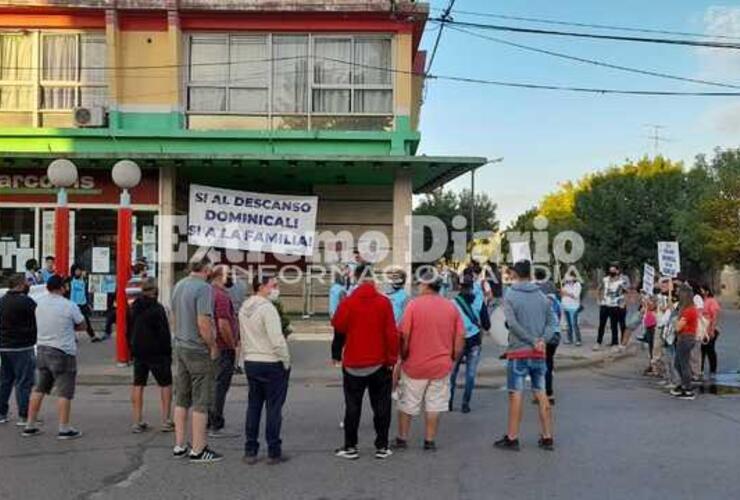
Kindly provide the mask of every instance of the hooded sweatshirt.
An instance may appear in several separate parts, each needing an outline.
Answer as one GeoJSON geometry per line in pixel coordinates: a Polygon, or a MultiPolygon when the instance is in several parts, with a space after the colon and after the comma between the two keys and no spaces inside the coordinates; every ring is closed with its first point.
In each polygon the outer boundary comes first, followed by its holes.
{"type": "Polygon", "coordinates": [[[282,328],[280,316],[276,307],[270,300],[258,295],[252,295],[242,306],[239,312],[239,323],[242,346],[245,361],[260,362],[282,362],[285,369],[290,368],[290,356],[287,344],[282,328]]]}
{"type": "Polygon", "coordinates": [[[392,305],[387,297],[377,291],[373,283],[363,283],[356,288],[354,292],[341,302],[332,320],[332,324],[338,335],[345,337],[344,350],[342,357],[343,367],[348,368],[365,368],[382,365],[393,366],[397,361],[400,344],[400,339],[394,316],[392,305]]]}
{"type": "Polygon", "coordinates": [[[142,295],[133,302],[128,312],[128,328],[131,351],[134,359],[153,359],[172,356],[171,337],[168,319],[164,307],[154,298],[142,295]]]}
{"type": "Polygon", "coordinates": [[[519,282],[513,284],[504,296],[504,312],[509,332],[507,358],[511,359],[532,358],[544,358],[544,351],[535,351],[534,346],[539,339],[548,342],[554,330],[554,318],[549,300],[542,292],[537,284],[530,282],[519,282]]]}

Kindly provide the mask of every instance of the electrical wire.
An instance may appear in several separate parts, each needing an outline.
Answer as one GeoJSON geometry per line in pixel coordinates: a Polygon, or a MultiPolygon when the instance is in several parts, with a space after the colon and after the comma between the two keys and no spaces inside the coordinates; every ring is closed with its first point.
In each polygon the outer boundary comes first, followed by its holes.
{"type": "Polygon", "coordinates": [[[444,20],[440,18],[430,18],[429,22],[444,23],[448,26],[458,26],[462,27],[530,34],[547,35],[618,41],[661,44],[725,49],[740,50],[740,43],[735,43],[689,40],[673,38],[662,38],[610,35],[590,33],[528,28],[461,21],[448,20],[444,20]]]}
{"type": "MultiPolygon", "coordinates": [[[[702,33],[635,27],[609,25],[603,24],[566,21],[534,17],[528,17],[460,10],[455,10],[455,13],[476,17],[492,18],[536,23],[597,29],[616,31],[621,31],[639,33],[646,33],[694,37],[709,39],[717,39],[740,40],[740,36],[724,35],[709,35],[702,33]]],[[[438,8],[432,8],[432,10],[442,11],[444,9],[438,8]]]]}
{"type": "Polygon", "coordinates": [[[686,82],[726,88],[740,89],[740,85],[679,76],[655,71],[619,65],[597,60],[585,58],[513,42],[507,40],[489,36],[449,25],[449,29],[482,39],[509,46],[533,52],[564,59],[627,72],[686,82]]]}

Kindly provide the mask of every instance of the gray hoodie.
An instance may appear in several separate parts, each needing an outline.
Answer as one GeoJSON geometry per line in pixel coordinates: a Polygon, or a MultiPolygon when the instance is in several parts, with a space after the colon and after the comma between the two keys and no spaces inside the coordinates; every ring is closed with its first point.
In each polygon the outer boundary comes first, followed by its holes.
{"type": "Polygon", "coordinates": [[[547,343],[554,330],[554,318],[549,301],[536,283],[528,282],[517,282],[512,285],[505,294],[503,304],[505,317],[509,332],[509,341],[508,352],[532,349],[537,341],[542,338],[547,343]]]}

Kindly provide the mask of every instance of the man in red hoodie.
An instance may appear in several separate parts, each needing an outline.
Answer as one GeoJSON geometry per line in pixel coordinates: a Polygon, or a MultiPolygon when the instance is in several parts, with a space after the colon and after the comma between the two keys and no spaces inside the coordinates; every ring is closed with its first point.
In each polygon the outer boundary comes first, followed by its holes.
{"type": "Polygon", "coordinates": [[[385,296],[377,291],[370,267],[360,263],[354,272],[358,286],[340,305],[332,319],[332,323],[340,343],[343,339],[343,350],[334,345],[333,356],[337,362],[341,359],[343,368],[343,384],[346,408],[344,421],[345,445],[334,452],[337,457],[353,460],[359,458],[357,446],[359,426],[365,389],[367,389],[374,415],[376,459],[385,459],[391,455],[388,438],[391,419],[392,370],[398,358],[400,340],[391,303],[385,296]]]}

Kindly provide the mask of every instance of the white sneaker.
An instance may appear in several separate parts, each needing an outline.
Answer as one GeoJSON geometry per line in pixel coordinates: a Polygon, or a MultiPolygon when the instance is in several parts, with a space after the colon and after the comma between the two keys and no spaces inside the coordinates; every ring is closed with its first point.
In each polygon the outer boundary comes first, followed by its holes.
{"type": "Polygon", "coordinates": [[[27,424],[27,420],[25,419],[20,419],[20,418],[15,422],[16,427],[25,427],[27,424]]]}
{"type": "Polygon", "coordinates": [[[593,351],[600,351],[602,347],[601,344],[595,344],[592,348],[593,351]]]}

